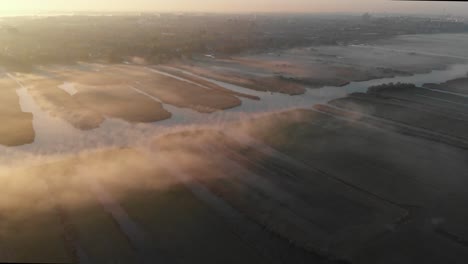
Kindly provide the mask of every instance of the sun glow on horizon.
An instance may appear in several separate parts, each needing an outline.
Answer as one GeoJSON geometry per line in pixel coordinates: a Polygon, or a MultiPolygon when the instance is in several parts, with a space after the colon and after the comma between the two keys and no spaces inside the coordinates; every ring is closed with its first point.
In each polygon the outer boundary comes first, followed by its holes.
{"type": "Polygon", "coordinates": [[[241,12],[310,12],[314,13],[327,12],[361,12],[394,13],[400,12],[405,13],[428,13],[441,14],[439,13],[463,14],[468,15],[468,4],[464,3],[448,3],[404,2],[381,0],[291,0],[286,3],[284,0],[258,0],[253,2],[246,0],[197,0],[195,4],[193,0],[173,0],[169,2],[161,0],[93,0],[69,0],[65,1],[61,0],[17,0],[0,3],[0,12],[5,13],[43,12],[72,11],[126,11],[130,12],[135,11],[179,11],[188,12],[192,11],[197,12],[222,12],[226,13],[241,12]]]}

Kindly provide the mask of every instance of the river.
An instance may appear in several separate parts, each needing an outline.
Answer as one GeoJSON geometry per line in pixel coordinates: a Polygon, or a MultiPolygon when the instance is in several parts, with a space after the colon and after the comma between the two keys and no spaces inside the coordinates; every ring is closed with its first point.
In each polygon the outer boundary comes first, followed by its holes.
{"type": "MultiPolygon", "coordinates": [[[[147,141],[154,136],[194,127],[206,126],[222,128],[233,122],[263,114],[301,108],[309,108],[318,103],[326,103],[331,100],[342,97],[355,92],[365,92],[371,86],[393,82],[413,83],[419,86],[425,83],[441,83],[456,78],[466,76],[468,69],[468,63],[452,65],[443,70],[435,70],[428,73],[417,74],[410,76],[399,76],[359,82],[352,82],[345,86],[339,87],[329,86],[317,89],[307,89],[306,94],[294,96],[276,93],[254,91],[246,88],[209,79],[205,79],[237,92],[252,94],[260,97],[260,101],[242,98],[242,105],[228,110],[205,114],[199,113],[190,109],[177,107],[165,104],[163,106],[174,115],[170,119],[153,123],[141,124],[133,124],[114,118],[107,118],[100,127],[92,130],[80,131],[61,119],[51,116],[40,108],[28,93],[27,88],[18,83],[19,87],[17,93],[20,98],[20,103],[23,111],[33,113],[33,126],[36,133],[35,141],[31,144],[15,147],[6,147],[0,146],[0,163],[10,161],[15,158],[22,157],[51,156],[68,154],[72,155],[80,151],[108,147],[142,146],[147,145],[147,141]]],[[[152,99],[159,101],[156,97],[152,99]]]]}

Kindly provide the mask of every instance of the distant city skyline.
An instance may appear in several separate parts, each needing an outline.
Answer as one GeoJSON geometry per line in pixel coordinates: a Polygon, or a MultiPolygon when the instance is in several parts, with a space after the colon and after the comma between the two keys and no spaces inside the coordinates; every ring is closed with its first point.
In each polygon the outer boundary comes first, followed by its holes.
{"type": "Polygon", "coordinates": [[[312,13],[360,13],[364,12],[381,13],[438,14],[468,15],[468,3],[444,2],[435,2],[415,1],[411,2],[401,1],[379,0],[262,0],[251,1],[245,0],[175,0],[168,1],[164,0],[65,0],[16,0],[4,3],[0,3],[0,12],[37,12],[78,11],[159,11],[164,12],[168,11],[197,12],[223,12],[227,13],[242,12],[289,12],[312,13]]]}

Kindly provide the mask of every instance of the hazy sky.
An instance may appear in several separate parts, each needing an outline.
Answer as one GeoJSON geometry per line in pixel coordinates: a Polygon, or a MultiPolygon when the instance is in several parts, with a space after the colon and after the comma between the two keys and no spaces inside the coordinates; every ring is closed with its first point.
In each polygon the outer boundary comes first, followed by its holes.
{"type": "Polygon", "coordinates": [[[221,12],[336,12],[385,12],[430,13],[443,14],[441,13],[462,14],[468,15],[468,3],[451,3],[405,2],[385,0],[0,0],[0,12],[25,11],[29,12],[34,11],[198,11],[221,12]]]}

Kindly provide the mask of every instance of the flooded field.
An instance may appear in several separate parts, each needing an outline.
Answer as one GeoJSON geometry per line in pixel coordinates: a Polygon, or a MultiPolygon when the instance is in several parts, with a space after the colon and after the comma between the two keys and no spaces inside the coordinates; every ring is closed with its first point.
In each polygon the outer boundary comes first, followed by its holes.
{"type": "MultiPolygon", "coordinates": [[[[364,92],[371,86],[393,82],[413,83],[419,86],[428,83],[441,83],[466,76],[468,64],[453,64],[444,69],[438,69],[425,73],[376,79],[366,81],[352,82],[340,87],[328,86],[306,90],[304,94],[292,96],[279,93],[263,92],[203,77],[197,77],[230,92],[230,96],[223,91],[217,92],[223,97],[211,99],[205,96],[203,100],[217,102],[226,96],[236,98],[230,109],[213,111],[210,107],[194,103],[180,104],[170,100],[180,100],[159,96],[149,88],[138,87],[139,80],[135,80],[135,86],[110,85],[106,88],[90,88],[76,84],[72,87],[78,91],[72,95],[56,86],[64,85],[60,81],[40,91],[33,87],[28,87],[25,82],[19,81],[21,85],[17,92],[22,111],[33,114],[32,122],[35,133],[34,142],[17,143],[17,147],[0,147],[2,153],[16,152],[25,154],[44,153],[71,153],[89,148],[108,146],[122,146],[137,145],[145,141],[148,136],[166,133],[186,127],[213,125],[221,128],[227,124],[260,114],[264,114],[298,108],[309,108],[315,104],[327,102],[355,92],[364,92]],[[44,98],[46,91],[51,89],[54,94],[60,94],[60,99],[55,96],[50,99],[44,98]],[[167,120],[151,122],[153,118],[167,120]],[[93,96],[97,93],[102,93],[101,97],[93,96]]],[[[183,71],[192,77],[192,73],[183,71]]]]}

